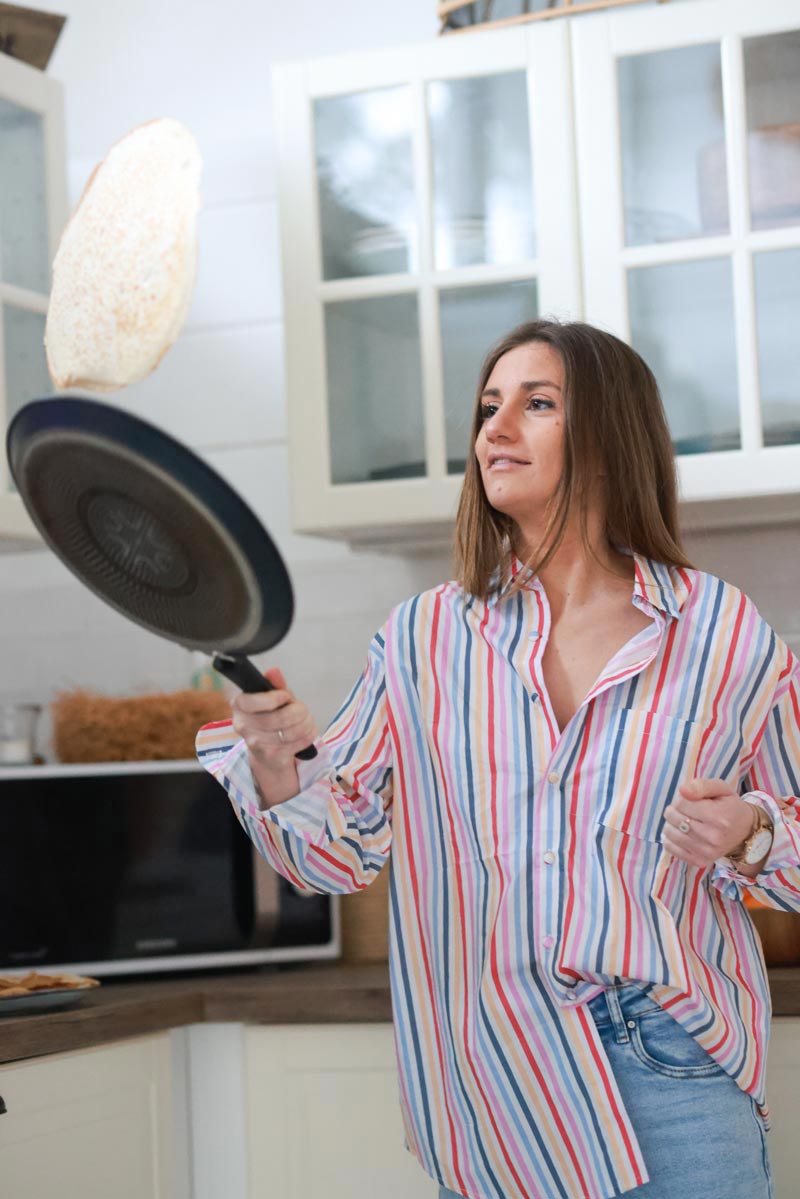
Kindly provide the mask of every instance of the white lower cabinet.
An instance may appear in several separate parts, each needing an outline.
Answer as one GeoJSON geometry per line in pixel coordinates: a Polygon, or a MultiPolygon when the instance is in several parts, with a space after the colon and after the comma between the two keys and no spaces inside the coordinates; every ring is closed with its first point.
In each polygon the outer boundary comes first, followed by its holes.
{"type": "MultiPolygon", "coordinates": [[[[261,1026],[218,1023],[0,1067],[0,1094],[8,1110],[0,1116],[0,1196],[7,1199],[230,1199],[436,1199],[437,1187],[405,1149],[391,1025],[386,1024],[261,1026]]],[[[778,1018],[773,1023],[768,1086],[773,1122],[770,1144],[777,1199],[796,1199],[800,1174],[800,1141],[796,1133],[800,1070],[800,1018],[778,1018]]]]}
{"type": "Polygon", "coordinates": [[[248,1026],[245,1032],[245,1064],[249,1178],[248,1199],[409,1199],[435,1199],[439,1189],[405,1148],[391,1025],[248,1026]]]}
{"type": "MultiPolygon", "coordinates": [[[[387,1025],[246,1027],[244,1048],[248,1154],[248,1199],[421,1199],[435,1199],[437,1188],[404,1147],[391,1026],[387,1025]]],[[[800,1141],[796,1133],[800,1072],[800,1018],[777,1018],[773,1023],[767,1087],[774,1125],[769,1140],[775,1184],[775,1199],[796,1199],[800,1174],[800,1141]]]]}
{"type": "Polygon", "coordinates": [[[800,1191],[800,1139],[797,1134],[798,1112],[800,1108],[800,1017],[777,1017],[772,1023],[767,1082],[768,1100],[772,1116],[772,1129],[768,1138],[774,1178],[775,1199],[795,1199],[800,1191]]]}
{"type": "Polygon", "coordinates": [[[174,1199],[170,1036],[166,1033],[103,1047],[0,1066],[0,1094],[7,1110],[0,1117],[0,1192],[5,1199],[106,1199],[174,1199]]]}

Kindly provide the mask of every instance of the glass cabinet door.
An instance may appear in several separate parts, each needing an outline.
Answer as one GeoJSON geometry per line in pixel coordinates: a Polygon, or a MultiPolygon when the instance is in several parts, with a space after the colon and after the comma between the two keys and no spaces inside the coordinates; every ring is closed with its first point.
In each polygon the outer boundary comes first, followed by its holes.
{"type": "MultiPolygon", "coordinates": [[[[54,389],[47,367],[44,338],[52,256],[67,214],[62,95],[61,85],[42,72],[5,55],[0,55],[0,415],[5,427],[21,407],[32,400],[52,394],[54,389]]],[[[0,542],[9,537],[22,543],[39,539],[15,490],[5,458],[0,463],[0,542]]]]}
{"type": "Polygon", "coordinates": [[[736,347],[731,262],[725,258],[711,258],[637,268],[628,271],[628,288],[631,342],[653,371],[659,383],[676,453],[684,455],[741,448],[736,347]]]}
{"type": "Polygon", "coordinates": [[[748,192],[751,226],[755,230],[800,225],[800,28],[794,30],[743,39],[747,135],[748,192]]]}
{"type": "Polygon", "coordinates": [[[328,303],[325,308],[331,468],[331,479],[334,484],[419,477],[425,474],[425,449],[423,419],[418,310],[416,294],[405,294],[328,303]]]}
{"type": "Polygon", "coordinates": [[[331,482],[335,484],[418,477],[427,474],[418,294],[374,294],[358,299],[358,279],[378,275],[416,277],[426,269],[439,296],[442,378],[445,412],[446,471],[463,472],[475,381],[482,358],[494,340],[538,311],[536,279],[455,287],[438,284],[444,275],[467,267],[534,263],[536,246],[527,73],[518,70],[467,77],[428,80],[424,89],[424,139],[431,172],[429,200],[419,222],[417,215],[421,183],[414,180],[414,107],[411,87],[393,87],[317,99],[314,104],[314,131],[323,280],[353,280],[352,298],[330,300],[324,307],[331,482]],[[433,250],[427,256],[421,251],[422,225],[426,227],[433,250]]]}
{"type": "Polygon", "coordinates": [[[0,279],[4,283],[40,293],[49,291],[49,236],[47,214],[44,121],[39,113],[30,111],[0,96],[0,279]]]}
{"type": "Polygon", "coordinates": [[[800,323],[800,29],[743,39],[747,135],[748,203],[751,230],[775,231],[772,237],[793,237],[794,245],[753,253],[754,299],[757,326],[758,360],[763,441],[766,446],[800,444],[800,343],[797,333],[800,323]]]}
{"type": "Polygon", "coordinates": [[[29,311],[6,304],[3,308],[3,328],[5,371],[6,417],[8,422],[22,406],[34,399],[48,396],[54,389],[48,371],[44,347],[45,317],[43,313],[29,311]]]}
{"type": "Polygon", "coordinates": [[[625,245],[634,246],[708,236],[729,231],[728,184],[719,43],[712,43],[620,57],[617,66],[625,237],[625,245]]]}
{"type": "Polygon", "coordinates": [[[580,304],[567,22],[550,22],[533,37],[527,29],[498,30],[351,57],[282,65],[276,71],[276,125],[284,287],[293,524],[299,532],[328,532],[370,542],[371,530],[450,523],[456,507],[468,447],[479,367],[494,341],[541,311],[579,316],[580,304]]]}
{"type": "MultiPolygon", "coordinates": [[[[617,61],[625,246],[646,247],[729,234],[730,226],[721,51],[719,41],[621,57],[617,61]]],[[[631,343],[651,366],[659,382],[676,453],[684,455],[741,448],[732,270],[728,257],[698,257],[685,261],[630,267],[627,272],[627,300],[631,343]]]]}
{"type": "Polygon", "coordinates": [[[410,88],[403,86],[317,99],[314,105],[315,153],[324,280],[380,274],[406,273],[418,269],[418,242],[412,161],[412,100],[410,88]]]}
{"type": "Polygon", "coordinates": [[[428,78],[418,82],[315,97],[312,108],[316,203],[319,222],[319,284],[323,307],[329,479],[334,487],[463,473],[478,369],[491,344],[516,325],[538,315],[537,232],[528,71],[523,60],[517,68],[428,78]],[[425,419],[432,392],[437,395],[444,420],[425,419]]]}
{"type": "Polygon", "coordinates": [[[526,73],[520,71],[470,78],[429,82],[427,93],[434,189],[434,263],[438,270],[480,263],[507,264],[533,259],[536,254],[535,219],[532,203],[533,189],[526,73]]]}
{"type": "Polygon", "coordinates": [[[764,444],[770,446],[800,443],[800,293],[800,247],[754,254],[755,298],[759,375],[764,444]]]}
{"type": "MultiPolygon", "coordinates": [[[[635,347],[653,369],[661,389],[675,447],[692,498],[726,494],[755,485],[755,475],[725,465],[725,456],[738,454],[754,460],[766,448],[800,444],[800,367],[796,332],[800,300],[800,19],[783,0],[763,0],[746,20],[752,35],[741,35],[745,5],[697,2],[648,13],[615,13],[594,22],[575,22],[573,34],[577,78],[592,64],[596,75],[594,92],[578,87],[579,186],[584,197],[593,196],[582,229],[587,320],[612,328],[635,347]],[[717,462],[690,466],[695,455],[718,454],[717,462]]],[[[765,465],[757,484],[765,492],[780,484],[765,465]]]]}

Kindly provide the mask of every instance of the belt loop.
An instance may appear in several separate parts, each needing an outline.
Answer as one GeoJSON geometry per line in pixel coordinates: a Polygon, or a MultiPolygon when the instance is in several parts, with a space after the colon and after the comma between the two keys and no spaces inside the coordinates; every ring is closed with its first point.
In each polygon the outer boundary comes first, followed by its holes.
{"type": "Polygon", "coordinates": [[[614,985],[606,989],[604,993],[609,1014],[614,1030],[616,1042],[620,1044],[629,1043],[630,1037],[622,1012],[618,996],[618,990],[614,985]]]}

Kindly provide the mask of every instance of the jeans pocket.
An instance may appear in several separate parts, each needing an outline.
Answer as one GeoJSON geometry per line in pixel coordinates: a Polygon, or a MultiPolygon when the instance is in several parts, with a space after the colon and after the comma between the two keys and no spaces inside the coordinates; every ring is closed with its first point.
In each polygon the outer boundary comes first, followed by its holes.
{"type": "Polygon", "coordinates": [[[631,1031],[631,1043],[634,1053],[645,1066],[657,1073],[671,1077],[699,1078],[721,1074],[725,1071],[688,1032],[663,1009],[652,1012],[648,1012],[637,1018],[631,1031]]]}

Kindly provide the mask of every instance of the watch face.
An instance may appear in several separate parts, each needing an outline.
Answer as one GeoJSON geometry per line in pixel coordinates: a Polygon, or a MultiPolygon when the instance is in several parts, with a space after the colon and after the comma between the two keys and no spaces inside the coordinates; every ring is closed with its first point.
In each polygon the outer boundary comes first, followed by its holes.
{"type": "Polygon", "coordinates": [[[743,860],[746,864],[751,865],[759,861],[767,855],[772,845],[773,835],[769,829],[763,828],[753,835],[743,856],[743,860]]]}

